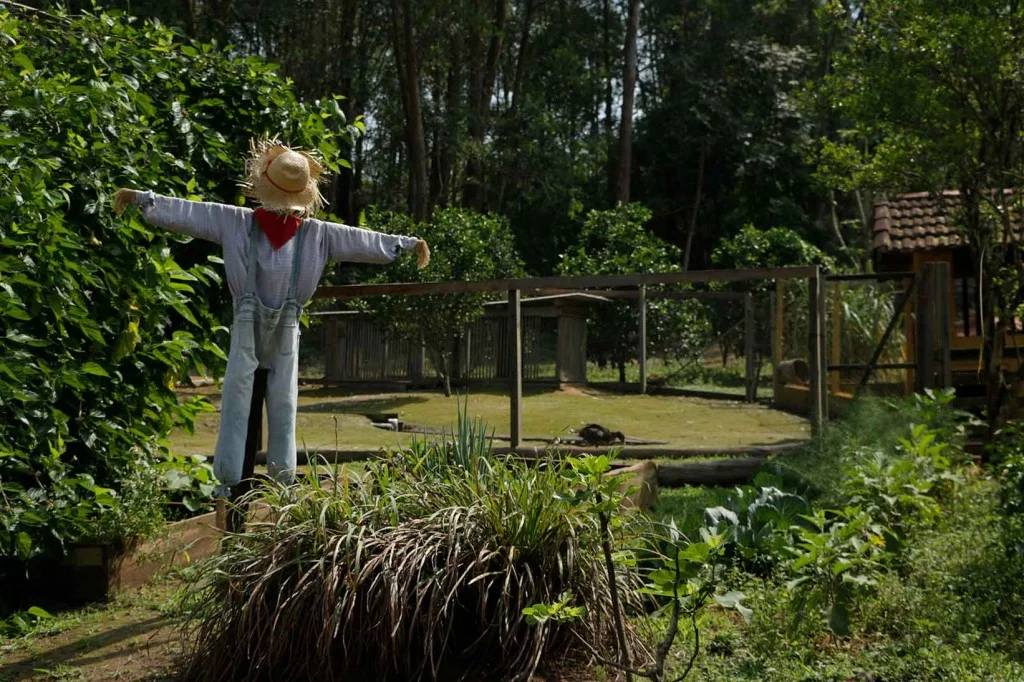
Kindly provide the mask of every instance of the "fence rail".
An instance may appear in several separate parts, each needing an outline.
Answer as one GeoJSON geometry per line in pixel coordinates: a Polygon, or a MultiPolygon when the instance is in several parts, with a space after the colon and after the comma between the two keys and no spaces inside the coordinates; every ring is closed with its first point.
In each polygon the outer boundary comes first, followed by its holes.
{"type": "Polygon", "coordinates": [[[374,296],[501,293],[515,290],[523,293],[555,288],[580,289],[595,289],[692,282],[726,282],[797,279],[812,277],[819,271],[814,267],[783,267],[739,270],[708,270],[668,273],[584,276],[563,276],[511,279],[425,283],[404,283],[361,285],[336,285],[319,287],[313,298],[354,299],[374,296]]]}

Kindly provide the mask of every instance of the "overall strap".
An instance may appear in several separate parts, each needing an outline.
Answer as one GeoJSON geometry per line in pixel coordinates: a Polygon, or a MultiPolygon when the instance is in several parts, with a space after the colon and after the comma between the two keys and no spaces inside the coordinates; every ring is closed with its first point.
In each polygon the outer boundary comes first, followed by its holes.
{"type": "Polygon", "coordinates": [[[301,251],[303,236],[306,230],[300,225],[294,238],[293,257],[288,293],[286,299],[296,299],[296,292],[298,275],[300,267],[301,251]]]}
{"type": "Polygon", "coordinates": [[[248,295],[255,294],[255,288],[257,264],[257,245],[260,229],[256,221],[255,212],[253,212],[250,229],[250,239],[247,254],[247,279],[244,293],[248,295]]]}

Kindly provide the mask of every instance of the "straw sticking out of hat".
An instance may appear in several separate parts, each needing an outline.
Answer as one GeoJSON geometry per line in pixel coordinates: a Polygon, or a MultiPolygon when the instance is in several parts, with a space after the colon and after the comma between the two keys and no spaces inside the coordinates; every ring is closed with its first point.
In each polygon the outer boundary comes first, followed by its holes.
{"type": "Polygon", "coordinates": [[[308,153],[291,149],[275,139],[265,138],[259,141],[250,140],[250,155],[246,162],[246,176],[242,185],[247,196],[254,198],[265,208],[272,210],[296,212],[305,215],[313,215],[322,208],[324,201],[317,184],[323,179],[323,166],[308,153]]]}

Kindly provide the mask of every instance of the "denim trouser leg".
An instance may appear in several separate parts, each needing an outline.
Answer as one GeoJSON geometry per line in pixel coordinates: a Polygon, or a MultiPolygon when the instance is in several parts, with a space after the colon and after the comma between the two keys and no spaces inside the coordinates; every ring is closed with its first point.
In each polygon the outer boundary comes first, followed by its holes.
{"type": "MultiPolygon", "coordinates": [[[[298,353],[293,351],[296,344],[292,343],[293,352],[289,354],[281,353],[275,357],[273,365],[269,370],[267,392],[268,437],[267,446],[268,474],[283,483],[293,483],[296,464],[296,427],[295,423],[298,391],[297,375],[298,365],[298,353]]],[[[281,332],[288,333],[288,328],[284,327],[281,332]]]]}
{"type": "Polygon", "coordinates": [[[254,374],[258,366],[255,349],[254,326],[252,319],[245,319],[246,315],[239,315],[232,327],[228,361],[223,382],[221,413],[221,422],[215,450],[214,473],[222,485],[216,494],[221,495],[227,493],[224,488],[236,485],[241,480],[254,374]]]}

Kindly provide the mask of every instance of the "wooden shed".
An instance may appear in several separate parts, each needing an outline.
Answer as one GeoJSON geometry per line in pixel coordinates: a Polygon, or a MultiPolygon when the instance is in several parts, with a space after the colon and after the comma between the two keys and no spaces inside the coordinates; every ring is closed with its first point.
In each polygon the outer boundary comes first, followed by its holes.
{"type": "MultiPolygon", "coordinates": [[[[925,192],[904,194],[875,203],[873,218],[873,252],[876,270],[880,272],[906,271],[917,272],[927,263],[945,263],[949,265],[948,307],[950,355],[953,383],[964,389],[980,387],[980,353],[982,346],[982,318],[980,310],[978,269],[965,236],[958,227],[956,215],[961,206],[960,193],[954,189],[938,193],[925,192]]],[[[1024,347],[1024,333],[1015,333],[1007,340],[1004,366],[1007,371],[1017,371],[1020,364],[1014,349],[1024,347]]],[[[913,346],[913,333],[908,314],[907,346],[913,346]]],[[[1021,322],[1016,320],[1017,329],[1021,331],[1021,322]]]]}

